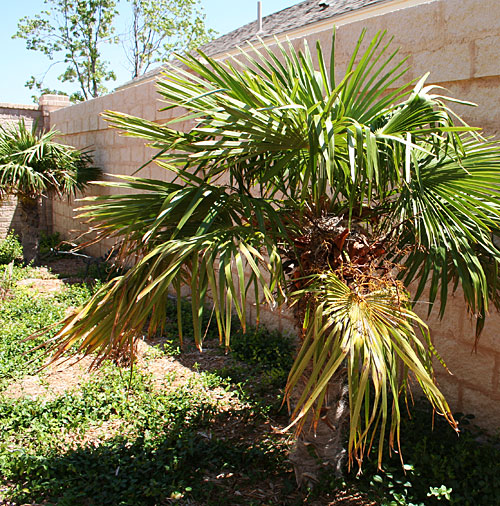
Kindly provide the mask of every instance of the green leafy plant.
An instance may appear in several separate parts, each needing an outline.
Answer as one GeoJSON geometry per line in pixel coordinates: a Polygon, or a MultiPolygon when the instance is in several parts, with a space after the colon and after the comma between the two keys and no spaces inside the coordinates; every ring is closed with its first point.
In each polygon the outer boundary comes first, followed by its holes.
{"type": "Polygon", "coordinates": [[[29,130],[22,119],[17,125],[4,126],[0,127],[0,195],[11,194],[17,196],[21,213],[21,239],[24,258],[27,262],[38,258],[40,223],[39,208],[41,195],[70,195],[83,190],[90,181],[100,177],[101,170],[91,166],[91,155],[87,152],[81,152],[69,146],[55,142],[59,132],[54,129],[44,133],[39,131],[36,122],[29,130]]]}
{"type": "MultiPolygon", "coordinates": [[[[40,52],[52,60],[59,58],[68,65],[63,74],[57,78],[62,82],[76,82],[80,90],[72,94],[71,99],[76,101],[94,98],[106,92],[105,82],[116,79],[113,71],[108,70],[109,63],[102,58],[102,45],[117,42],[117,38],[112,36],[114,32],[113,21],[117,13],[115,0],[93,0],[70,2],[63,0],[44,0],[48,8],[31,18],[26,16],[19,21],[17,33],[12,37],[26,40],[27,49],[40,52]]],[[[35,88],[40,91],[54,91],[44,89],[43,84],[33,76],[26,84],[31,89],[35,88]]]]}
{"type": "Polygon", "coordinates": [[[205,16],[198,0],[130,0],[132,11],[132,22],[129,32],[129,39],[125,45],[127,56],[132,68],[132,79],[142,75],[155,63],[169,61],[175,52],[181,53],[203,45],[213,38],[216,32],[205,27],[205,16]]]}
{"type": "Polygon", "coordinates": [[[231,349],[233,354],[237,359],[247,363],[261,368],[280,369],[288,371],[293,363],[293,359],[295,352],[295,347],[291,338],[287,338],[275,330],[269,330],[264,326],[250,327],[245,330],[237,329],[231,334],[231,349]]]}
{"type": "MultiPolygon", "coordinates": [[[[122,253],[133,264],[128,271],[101,288],[87,304],[67,317],[54,341],[54,360],[71,349],[75,353],[98,353],[101,361],[111,354],[132,352],[131,342],[146,332],[160,332],[169,321],[164,310],[170,288],[180,296],[182,285],[190,287],[194,340],[201,351],[204,334],[203,319],[210,298],[221,342],[230,349],[233,311],[245,332],[251,302],[258,319],[261,307],[291,302],[298,327],[302,327],[301,345],[288,377],[286,393],[305,463],[311,447],[325,460],[341,470],[344,438],[333,436],[347,430],[349,465],[359,465],[378,439],[378,465],[382,465],[385,438],[398,447],[401,418],[400,400],[407,395],[410,377],[415,379],[435,410],[456,429],[456,422],[434,378],[432,356],[438,357],[425,322],[412,309],[413,302],[423,297],[427,285],[429,308],[444,315],[450,286],[461,287],[469,310],[477,316],[479,337],[490,303],[499,305],[498,267],[500,252],[491,238],[500,233],[500,146],[482,138],[477,129],[466,125],[449,109],[454,100],[426,83],[426,77],[405,83],[405,61],[398,62],[381,32],[366,44],[362,33],[342,79],[336,80],[334,47],[329,65],[318,43],[316,63],[308,46],[299,52],[292,44],[252,47],[240,51],[237,64],[231,59],[221,63],[206,55],[178,57],[185,67],[173,67],[157,85],[166,109],[181,108],[186,114],[164,125],[116,112],[106,114],[112,126],[146,141],[157,150],[154,161],[172,175],[170,182],[125,176],[101,185],[121,190],[115,195],[91,197],[81,212],[102,239],[122,239],[122,253]],[[188,119],[193,127],[187,132],[176,129],[176,124],[188,119]],[[416,286],[415,294],[408,294],[410,283],[416,286]]],[[[296,474],[306,476],[315,472],[304,468],[296,474]]]]}
{"type": "Polygon", "coordinates": [[[18,262],[23,259],[23,252],[22,247],[17,237],[14,233],[10,232],[4,239],[0,240],[0,264],[8,264],[12,262],[18,262]]]}
{"type": "MultiPolygon", "coordinates": [[[[402,469],[399,454],[393,454],[384,461],[382,470],[378,469],[376,459],[367,459],[361,476],[352,472],[342,480],[335,479],[330,469],[325,469],[315,490],[298,491],[287,459],[289,447],[286,438],[269,430],[269,425],[278,426],[287,417],[274,418],[277,412],[268,402],[274,402],[269,396],[255,395],[254,385],[261,386],[263,374],[287,366],[286,348],[275,331],[269,337],[263,326],[243,332],[234,323],[232,345],[241,348],[240,360],[226,356],[227,368],[223,371],[205,372],[197,365],[198,372],[183,382],[171,371],[162,378],[163,387],[159,389],[153,377],[142,369],[134,369],[133,375],[107,360],[99,371],[60,395],[8,398],[0,394],[0,501],[18,503],[79,504],[91,498],[97,505],[152,505],[172,502],[230,506],[286,503],[291,505],[332,503],[329,496],[334,488],[364,492],[380,506],[439,506],[445,504],[460,506],[490,506],[499,503],[500,448],[498,440],[488,436],[472,425],[473,417],[458,413],[454,415],[463,428],[459,439],[443,418],[436,418],[433,431],[427,430],[433,413],[426,403],[417,402],[410,417],[402,416],[402,449],[405,465],[402,469]],[[257,358],[246,352],[251,344],[262,351],[257,358]],[[264,490],[268,496],[256,499],[255,492],[264,490]],[[220,406],[221,390],[228,393],[220,406]],[[221,378],[225,371],[232,381],[221,378]]],[[[0,307],[0,385],[4,387],[38,368],[40,362],[28,364],[32,356],[25,353],[41,341],[25,341],[25,337],[45,323],[54,322],[68,307],[83,303],[91,296],[93,288],[73,283],[58,294],[34,294],[25,288],[16,288],[0,307]]],[[[12,279],[34,278],[42,272],[29,267],[12,266],[12,279]]],[[[177,303],[171,299],[168,311],[174,325],[177,320],[177,303]]],[[[191,309],[189,299],[181,300],[182,311],[189,317],[191,309]]],[[[267,385],[267,393],[278,390],[275,385],[267,385]]],[[[42,385],[49,386],[42,373],[42,385]]]]}
{"type": "Polygon", "coordinates": [[[40,234],[40,239],[39,250],[40,254],[46,256],[51,254],[52,250],[59,249],[68,250],[72,247],[68,244],[63,242],[59,232],[48,234],[42,231],[40,234]]]}
{"type": "Polygon", "coordinates": [[[474,416],[456,413],[455,418],[460,421],[462,429],[459,439],[446,423],[436,417],[432,433],[425,429],[434,415],[422,400],[418,400],[412,412],[412,418],[404,417],[401,428],[402,444],[401,448],[404,458],[405,466],[401,466],[400,455],[394,455],[385,461],[381,470],[376,468],[376,462],[369,462],[361,475],[356,477],[353,472],[349,477],[349,482],[362,490],[366,490],[380,504],[389,506],[393,504],[399,505],[436,506],[447,504],[462,506],[474,505],[485,506],[497,503],[500,499],[500,487],[496,478],[500,470],[500,448],[498,438],[488,436],[472,423],[474,416]]]}
{"type": "Polygon", "coordinates": [[[47,337],[39,337],[34,340],[25,340],[31,335],[50,325],[56,324],[63,316],[68,307],[82,304],[89,299],[96,287],[73,284],[55,294],[50,294],[44,297],[34,297],[27,289],[15,289],[16,282],[24,277],[29,277],[35,274],[31,268],[22,269],[14,268],[10,276],[10,294],[0,303],[0,391],[13,381],[22,377],[27,374],[32,374],[43,364],[44,359],[39,352],[34,355],[29,353],[34,347],[42,343],[47,337]]]}

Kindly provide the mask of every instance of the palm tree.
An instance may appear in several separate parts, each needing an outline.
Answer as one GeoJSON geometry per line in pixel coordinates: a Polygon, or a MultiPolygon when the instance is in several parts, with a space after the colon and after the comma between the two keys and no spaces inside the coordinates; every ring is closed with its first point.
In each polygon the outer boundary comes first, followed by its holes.
{"type": "MultiPolygon", "coordinates": [[[[143,138],[159,151],[153,160],[171,176],[170,182],[124,176],[102,185],[123,190],[117,195],[92,197],[82,212],[100,237],[122,239],[122,254],[134,265],[124,275],[114,278],[85,305],[66,318],[51,347],[56,359],[76,344],[75,353],[94,354],[96,363],[117,352],[133,354],[135,339],[164,327],[164,309],[170,287],[180,294],[182,284],[190,286],[196,344],[202,350],[201,316],[206,302],[212,303],[222,342],[229,348],[232,311],[245,328],[247,306],[291,304],[302,340],[286,386],[292,421],[299,436],[293,459],[299,465],[299,481],[315,472],[305,444],[340,470],[345,454],[359,466],[377,436],[381,444],[388,435],[390,446],[399,445],[400,399],[408,396],[412,377],[437,411],[456,428],[456,423],[434,379],[432,358],[442,361],[432,345],[427,325],[411,308],[423,295],[443,316],[449,290],[461,285],[469,311],[478,317],[478,336],[490,302],[498,303],[498,265],[500,253],[492,238],[500,232],[500,147],[482,137],[449,109],[450,100],[420,80],[398,85],[405,73],[404,62],[393,64],[395,55],[380,33],[361,52],[362,34],[342,80],[336,83],[334,47],[329,67],[318,44],[316,67],[309,48],[251,46],[237,58],[221,63],[205,55],[178,57],[185,67],[174,67],[157,86],[168,108],[182,108],[178,118],[165,125],[110,111],[108,120],[127,135],[143,138]],[[175,123],[189,120],[194,126],[186,132],[175,129],[175,123]],[[343,449],[344,426],[348,432],[347,450],[343,449]]],[[[378,444],[380,463],[383,446],[378,444]]]]}
{"type": "Polygon", "coordinates": [[[100,170],[89,165],[92,161],[90,154],[56,142],[55,138],[61,133],[54,129],[40,133],[35,122],[30,130],[22,119],[18,124],[0,127],[0,197],[6,194],[17,195],[21,216],[21,239],[25,261],[37,260],[38,251],[40,218],[39,213],[40,200],[42,196],[60,195],[69,195],[83,190],[90,181],[99,177],[100,170]]]}

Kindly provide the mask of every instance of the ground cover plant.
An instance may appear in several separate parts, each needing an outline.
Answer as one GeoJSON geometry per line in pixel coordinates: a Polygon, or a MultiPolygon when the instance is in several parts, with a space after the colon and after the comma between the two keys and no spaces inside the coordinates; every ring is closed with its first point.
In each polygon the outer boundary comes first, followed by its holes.
{"type": "MultiPolygon", "coordinates": [[[[297,490],[288,454],[291,444],[289,436],[276,432],[287,424],[286,411],[282,409],[284,373],[293,358],[293,342],[261,327],[244,333],[235,325],[232,352],[228,356],[218,344],[216,323],[209,321],[205,353],[196,351],[190,319],[192,315],[189,299],[180,304],[186,321],[184,353],[179,355],[176,300],[169,299],[167,311],[170,328],[144,345],[134,373],[109,361],[98,371],[88,373],[89,360],[82,367],[66,365],[34,375],[41,362],[29,363],[33,356],[23,354],[40,341],[22,341],[25,337],[47,323],[55,322],[64,311],[91,296],[96,286],[78,283],[65,284],[44,268],[16,267],[13,273],[14,282],[0,309],[0,504],[116,505],[159,504],[212,505],[328,505],[463,505],[491,506],[499,501],[500,450],[497,442],[476,430],[464,431],[459,438],[447,424],[437,419],[434,432],[427,429],[432,413],[424,404],[418,404],[411,420],[403,416],[405,475],[397,455],[384,463],[384,471],[377,470],[376,459],[369,461],[362,476],[351,473],[339,482],[328,469],[314,490],[297,490]],[[268,371],[282,371],[266,383],[268,371]]],[[[80,279],[80,267],[71,274],[80,279]]],[[[71,275],[66,266],[64,272],[65,280],[71,275]]]]}
{"type": "Polygon", "coordinates": [[[0,240],[0,264],[8,264],[12,262],[20,262],[23,257],[23,252],[22,247],[17,237],[14,233],[10,232],[4,239],[0,240]]]}

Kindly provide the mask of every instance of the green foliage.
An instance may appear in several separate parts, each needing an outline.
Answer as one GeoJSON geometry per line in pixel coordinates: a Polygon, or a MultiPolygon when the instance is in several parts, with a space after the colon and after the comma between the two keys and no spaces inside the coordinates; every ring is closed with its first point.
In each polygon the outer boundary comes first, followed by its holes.
{"type": "MultiPolygon", "coordinates": [[[[25,84],[25,88],[26,87],[31,90],[36,90],[36,93],[31,96],[33,103],[38,104],[40,99],[40,96],[46,94],[65,96],[68,96],[68,93],[56,89],[52,89],[48,87],[44,86],[43,80],[38,81],[34,76],[31,76],[25,84]]],[[[70,97],[70,101],[76,102],[80,100],[80,94],[75,94],[70,97]]]]}
{"type": "MultiPolygon", "coordinates": [[[[19,21],[17,33],[12,37],[25,39],[27,49],[41,52],[52,61],[59,58],[68,65],[63,73],[57,78],[62,82],[78,83],[80,91],[71,95],[71,101],[87,100],[100,95],[106,92],[105,82],[116,79],[113,71],[108,70],[108,63],[101,58],[101,45],[117,41],[112,24],[116,13],[116,0],[44,0],[48,8],[32,18],[26,16],[19,21]]],[[[43,83],[32,76],[26,85],[31,89],[43,90],[43,83]]]]}
{"type": "Polygon", "coordinates": [[[213,38],[216,32],[206,28],[204,20],[205,16],[198,0],[129,0],[132,5],[133,22],[130,28],[129,39],[127,47],[127,56],[132,68],[132,78],[138,77],[146,72],[152,64],[170,60],[174,52],[181,53],[201,46],[213,38]]]}
{"type": "Polygon", "coordinates": [[[332,44],[329,68],[319,42],[314,57],[306,42],[300,51],[292,44],[243,48],[234,60],[218,61],[204,54],[179,56],[181,64],[167,73],[157,87],[168,109],[182,107],[186,114],[164,125],[118,112],[107,113],[108,121],[127,135],[145,139],[157,152],[154,161],[172,174],[169,182],[126,176],[101,184],[118,192],[89,198],[82,214],[102,238],[123,238],[123,251],[130,259],[131,269],[99,290],[89,303],[67,318],[53,348],[54,359],[71,349],[75,353],[127,353],[129,340],[142,336],[146,324],[151,335],[164,328],[168,291],[188,284],[192,297],[192,320],[196,345],[201,348],[204,336],[202,321],[208,303],[213,301],[213,316],[225,346],[230,348],[234,313],[245,329],[249,299],[254,301],[257,315],[263,303],[270,307],[294,301],[298,324],[303,326],[303,343],[290,374],[286,395],[304,385],[292,417],[299,429],[324,419],[322,409],[328,401],[329,381],[337,375],[349,385],[349,463],[360,462],[373,437],[397,441],[407,382],[414,375],[434,408],[455,425],[448,405],[434,378],[431,343],[426,325],[410,307],[428,289],[430,310],[439,297],[443,316],[450,286],[461,287],[469,310],[478,316],[478,336],[491,301],[500,306],[499,275],[500,251],[491,238],[500,233],[500,147],[457,119],[448,104],[459,101],[443,96],[423,78],[404,82],[406,60],[398,61],[382,32],[366,43],[362,32],[341,81],[336,80],[335,51],[332,44]],[[187,132],[176,128],[187,119],[193,127],[187,132]],[[418,287],[410,299],[405,287],[412,283],[418,287]]]}
{"type": "Polygon", "coordinates": [[[59,195],[69,195],[83,190],[90,181],[100,178],[101,170],[92,166],[92,158],[89,152],[82,152],[70,146],[56,142],[56,137],[61,133],[54,129],[47,132],[39,132],[36,122],[31,129],[27,128],[25,123],[23,119],[16,125],[0,126],[0,194],[13,194],[25,199],[35,199],[45,193],[55,193],[59,195]]]}
{"type": "MultiPolygon", "coordinates": [[[[68,66],[57,79],[63,83],[78,83],[79,91],[70,94],[70,100],[74,102],[97,97],[107,92],[106,84],[116,79],[115,73],[102,56],[102,47],[107,44],[115,44],[121,41],[132,69],[132,77],[141,76],[153,64],[169,60],[174,52],[181,52],[198,47],[209,41],[215,35],[214,31],[205,27],[205,16],[198,0],[125,0],[131,5],[132,23],[128,34],[116,36],[114,23],[117,15],[117,0],[44,0],[48,8],[31,18],[26,16],[19,21],[17,31],[13,38],[25,39],[27,49],[40,52],[56,63],[64,63],[68,66]]],[[[41,94],[45,93],[66,94],[60,91],[47,88],[41,80],[32,75],[25,85],[41,94]]]]}
{"type": "MultiPolygon", "coordinates": [[[[224,422],[225,414],[218,414],[218,398],[209,392],[213,389],[229,389],[229,383],[214,373],[201,372],[192,377],[184,384],[174,388],[175,373],[170,373],[164,379],[165,388],[158,390],[151,376],[136,369],[133,375],[107,362],[99,374],[58,396],[11,399],[0,396],[0,483],[8,485],[0,490],[0,500],[18,503],[43,502],[71,505],[86,502],[90,497],[95,504],[152,505],[184,498],[206,504],[250,504],[246,498],[226,493],[215,476],[236,474],[249,483],[257,483],[268,475],[268,471],[285,474],[285,447],[268,439],[251,442],[242,442],[238,433],[234,441],[217,435],[217,430],[224,422]]],[[[83,303],[91,294],[91,289],[84,285],[72,285],[56,295],[44,294],[35,297],[24,289],[17,289],[0,309],[0,376],[4,386],[26,373],[32,373],[40,363],[26,364],[33,355],[23,355],[40,341],[22,341],[25,337],[45,324],[54,322],[67,307],[83,303]]],[[[32,277],[37,273],[32,268],[15,268],[14,278],[32,277]]],[[[171,300],[167,311],[176,322],[177,304],[171,300]]],[[[190,315],[190,303],[184,299],[181,310],[190,315]]],[[[174,336],[178,334],[173,322],[170,329],[174,336]]]]}
{"type": "MultiPolygon", "coordinates": [[[[433,413],[424,403],[417,403],[411,419],[402,417],[402,449],[406,467],[402,470],[398,454],[386,460],[382,471],[378,471],[376,459],[367,460],[363,475],[348,474],[344,483],[333,479],[331,470],[326,469],[316,489],[303,495],[295,491],[295,482],[287,460],[287,445],[270,431],[269,406],[264,398],[254,395],[264,372],[288,369],[293,343],[274,332],[269,333],[261,326],[256,329],[233,329],[232,352],[241,362],[228,364],[227,374],[239,373],[242,377],[231,376],[231,383],[221,378],[221,372],[200,372],[178,387],[174,372],[164,378],[165,388],[158,389],[150,375],[136,368],[133,375],[109,362],[95,375],[61,395],[11,398],[0,395],[0,502],[70,505],[81,504],[117,505],[198,504],[224,506],[270,504],[328,504],[323,496],[337,487],[363,490],[380,506],[492,506],[500,502],[500,447],[498,439],[490,438],[469,424],[470,416],[455,415],[465,429],[458,437],[441,418],[436,418],[433,432],[427,430],[433,413]],[[220,388],[240,399],[239,407],[219,410],[220,388]],[[274,500],[255,498],[253,494],[267,482],[272,484],[274,500]]],[[[23,355],[40,341],[22,341],[32,331],[52,322],[68,307],[83,303],[93,291],[85,285],[70,285],[60,293],[34,296],[25,289],[17,289],[0,306],[0,383],[3,387],[23,374],[30,373],[37,364],[27,364],[32,355],[23,355]]],[[[36,269],[14,266],[12,276],[15,280],[37,277],[36,269]]],[[[170,298],[167,314],[171,321],[169,332],[176,336],[177,303],[170,298]]],[[[182,300],[181,309],[188,320],[192,315],[190,301],[182,300]]],[[[217,338],[216,329],[210,324],[210,339],[217,338]]],[[[194,337],[187,332],[185,337],[190,342],[194,337]]]]}
{"type": "Polygon", "coordinates": [[[180,490],[184,492],[190,480],[185,470],[192,469],[191,459],[198,463],[197,452],[204,452],[195,433],[212,418],[215,412],[215,403],[196,382],[171,392],[153,390],[151,379],[136,372],[131,378],[114,367],[109,366],[100,378],[87,382],[78,390],[68,392],[50,401],[23,399],[15,401],[7,400],[0,402],[0,426],[3,436],[0,446],[0,476],[16,484],[10,492],[17,501],[26,501],[58,498],[58,504],[70,504],[82,497],[92,497],[97,504],[151,504],[180,490]],[[102,444],[81,445],[73,449],[60,438],[62,434],[84,433],[90,426],[96,427],[116,419],[128,434],[109,437],[104,430],[102,444]]]}
{"type": "MultiPolygon", "coordinates": [[[[86,285],[78,285],[74,284],[67,287],[60,292],[46,297],[34,297],[26,289],[16,289],[5,298],[0,305],[0,391],[6,387],[10,382],[27,374],[32,374],[44,363],[44,358],[38,353],[34,355],[28,353],[35,346],[45,341],[46,336],[33,340],[26,341],[25,338],[39,331],[47,326],[56,324],[63,316],[67,307],[82,304],[91,296],[93,289],[86,285]]],[[[14,270],[12,277],[12,284],[21,279],[29,269],[18,269],[14,270]]],[[[54,334],[53,329],[49,335],[54,334]]]]}
{"type": "MultiPolygon", "coordinates": [[[[263,394],[270,393],[276,388],[283,388],[293,362],[296,350],[292,338],[283,335],[275,330],[269,330],[264,326],[255,327],[248,327],[245,332],[240,328],[235,328],[231,336],[231,350],[234,357],[240,361],[248,365],[254,370],[253,374],[260,374],[256,385],[257,391],[263,394]]],[[[233,379],[242,378],[241,371],[233,367],[233,371],[224,373],[233,379]]]]}
{"type": "Polygon", "coordinates": [[[249,327],[245,332],[240,329],[232,333],[231,348],[233,354],[237,359],[252,365],[257,366],[263,369],[280,369],[288,371],[292,365],[295,352],[294,346],[292,338],[286,337],[275,330],[269,330],[264,326],[261,325],[257,327],[249,327]]]}
{"type": "Polygon", "coordinates": [[[401,427],[402,444],[401,451],[406,465],[402,469],[399,455],[394,455],[384,463],[382,472],[376,468],[376,462],[368,462],[364,474],[357,479],[351,478],[357,486],[373,494],[374,498],[383,506],[437,506],[445,504],[460,506],[488,506],[500,503],[500,485],[498,481],[500,470],[500,440],[486,435],[470,423],[472,416],[456,415],[463,429],[459,436],[439,418],[435,418],[433,432],[428,432],[426,428],[433,417],[431,410],[420,400],[412,412],[412,419],[404,418],[401,427]]]}
{"type": "Polygon", "coordinates": [[[52,249],[60,248],[62,239],[61,239],[59,231],[53,234],[48,234],[44,232],[40,232],[40,241],[39,248],[40,254],[45,255],[50,254],[52,249]]]}
{"type": "Polygon", "coordinates": [[[17,237],[14,233],[10,232],[4,239],[0,240],[0,264],[8,264],[12,262],[20,261],[23,257],[23,252],[22,247],[17,237]]]}
{"type": "MultiPolygon", "coordinates": [[[[193,324],[193,318],[192,301],[182,297],[178,307],[177,298],[172,296],[167,298],[165,306],[165,323],[162,334],[169,338],[176,339],[179,337],[179,323],[181,323],[181,328],[183,340],[187,343],[192,345],[195,341],[195,334],[193,324]]],[[[200,321],[200,325],[207,340],[218,339],[218,334],[217,327],[213,318],[212,318],[209,310],[203,312],[200,321]]]]}

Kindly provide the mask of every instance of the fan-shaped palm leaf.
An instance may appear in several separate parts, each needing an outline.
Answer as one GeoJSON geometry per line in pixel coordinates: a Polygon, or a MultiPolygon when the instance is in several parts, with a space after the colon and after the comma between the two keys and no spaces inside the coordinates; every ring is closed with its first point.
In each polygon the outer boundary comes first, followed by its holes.
{"type": "Polygon", "coordinates": [[[182,283],[191,287],[197,344],[201,346],[200,316],[204,302],[212,299],[222,338],[228,346],[232,308],[245,325],[247,298],[273,305],[295,297],[297,322],[304,327],[303,344],[289,378],[287,395],[298,385],[305,385],[292,411],[295,423],[304,429],[307,419],[319,424],[329,380],[345,366],[349,389],[350,418],[349,447],[351,458],[361,461],[377,429],[383,439],[388,423],[391,443],[399,438],[399,396],[407,392],[411,373],[436,409],[455,425],[448,407],[433,378],[428,328],[411,309],[410,299],[397,277],[407,284],[418,281],[417,299],[429,284],[431,303],[440,295],[443,313],[450,281],[462,286],[471,311],[484,315],[490,298],[497,304],[499,252],[492,239],[499,227],[500,146],[486,141],[453,114],[448,104],[453,102],[425,85],[426,78],[394,88],[405,72],[404,62],[397,63],[381,32],[362,53],[362,34],[342,81],[334,82],[335,51],[328,69],[318,44],[316,68],[308,47],[299,52],[291,45],[248,47],[238,58],[220,62],[205,55],[179,57],[185,68],[174,67],[157,86],[167,108],[178,108],[178,117],[164,126],[116,112],[106,114],[111,124],[128,135],[143,138],[159,151],[154,160],[168,172],[171,182],[126,178],[112,186],[144,193],[93,198],[82,211],[101,236],[123,239],[123,252],[134,264],[126,274],[110,282],[85,306],[66,319],[53,344],[57,357],[77,341],[79,353],[97,353],[97,360],[117,349],[132,349],[131,342],[148,329],[161,328],[165,317],[163,310],[169,286],[179,292],[182,283]],[[187,132],[178,131],[175,124],[189,120],[194,126],[187,132]]]}

